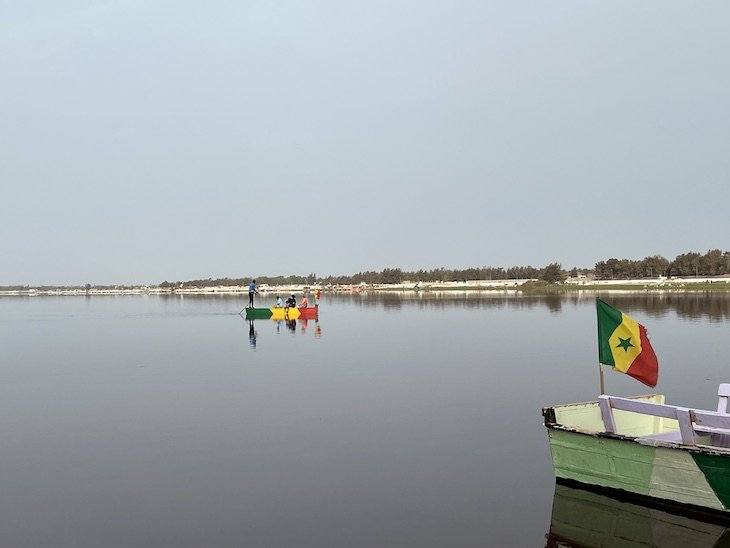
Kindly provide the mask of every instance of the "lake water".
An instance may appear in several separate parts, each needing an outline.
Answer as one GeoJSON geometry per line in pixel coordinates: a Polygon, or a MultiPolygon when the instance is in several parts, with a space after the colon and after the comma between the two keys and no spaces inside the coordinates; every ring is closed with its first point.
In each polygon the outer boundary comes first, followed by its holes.
{"type": "MultiPolygon", "coordinates": [[[[595,294],[546,297],[477,293],[323,296],[319,321],[293,326],[261,319],[252,326],[240,316],[244,298],[206,297],[48,297],[0,299],[0,546],[179,546],[321,547],[326,546],[544,546],[550,529],[555,483],[541,410],[544,405],[595,399],[598,392],[595,294]]],[[[639,294],[601,295],[646,326],[660,363],[658,392],[666,394],[669,403],[715,408],[719,382],[730,382],[730,296],[723,294],[639,294]]],[[[631,378],[607,370],[606,391],[623,397],[652,391],[631,378]]]]}

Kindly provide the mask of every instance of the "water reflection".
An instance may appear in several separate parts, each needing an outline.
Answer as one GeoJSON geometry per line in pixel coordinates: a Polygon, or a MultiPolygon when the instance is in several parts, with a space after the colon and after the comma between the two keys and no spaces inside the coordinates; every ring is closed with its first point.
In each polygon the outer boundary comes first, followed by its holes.
{"type": "Polygon", "coordinates": [[[257,332],[254,325],[254,320],[248,320],[249,326],[249,341],[251,350],[256,350],[257,336],[257,332]]]}
{"type": "Polygon", "coordinates": [[[636,309],[644,311],[655,317],[662,317],[673,311],[681,318],[696,319],[707,318],[713,321],[725,321],[730,319],[730,294],[726,292],[706,292],[668,293],[642,293],[638,295],[610,294],[613,304],[619,308],[623,306],[628,309],[636,309]]]}
{"type": "Polygon", "coordinates": [[[502,292],[458,291],[428,292],[401,291],[395,292],[366,292],[328,296],[335,301],[344,302],[365,308],[381,308],[387,311],[394,311],[413,306],[427,310],[437,310],[449,308],[479,308],[530,309],[546,307],[553,313],[559,313],[567,306],[587,305],[593,303],[597,297],[607,299],[616,307],[630,313],[638,310],[655,317],[663,317],[672,312],[681,318],[692,319],[708,319],[714,322],[727,321],[730,317],[730,292],[721,291],[671,292],[667,291],[661,292],[632,291],[620,292],[580,291],[562,294],[524,294],[511,290],[502,292]]]}
{"type": "MultiPolygon", "coordinates": [[[[407,307],[416,307],[430,311],[451,308],[466,308],[470,309],[487,308],[529,310],[545,307],[553,313],[562,313],[566,307],[584,306],[594,303],[597,297],[608,301],[618,308],[627,312],[638,311],[660,318],[672,313],[683,319],[706,319],[712,322],[722,322],[730,319],[730,291],[650,291],[638,290],[616,291],[573,291],[568,293],[530,294],[513,290],[495,291],[454,290],[424,292],[412,291],[364,292],[327,294],[323,300],[325,305],[339,303],[394,312],[407,307]]],[[[209,300],[234,301],[238,305],[241,300],[239,296],[221,295],[185,295],[187,301],[211,302],[209,300]]],[[[182,301],[183,295],[163,295],[158,298],[168,302],[182,301]]]]}
{"type": "MultiPolygon", "coordinates": [[[[4,381],[0,407],[4,430],[0,488],[8,502],[0,516],[0,545],[39,545],[53,537],[55,546],[137,546],[162,538],[158,544],[195,544],[201,531],[210,532],[207,545],[328,546],[544,546],[550,521],[554,471],[539,414],[541,405],[595,398],[595,293],[557,296],[493,294],[322,296],[323,321],[292,332],[283,321],[255,320],[253,325],[237,314],[245,304],[240,297],[121,297],[0,299],[0,373],[4,381]],[[249,351],[252,327],[257,349],[249,351]]],[[[727,316],[727,297],[714,293],[699,303],[696,295],[603,294],[623,310],[648,309],[667,316],[648,323],[661,356],[660,388],[670,402],[702,408],[715,405],[718,382],[727,382],[730,337],[703,318],[690,326],[676,315],[727,316]]],[[[617,395],[646,393],[640,383],[618,373],[608,386],[617,395]]],[[[566,538],[586,523],[562,519],[558,502],[552,533],[566,538]]]]}
{"type": "MultiPolygon", "coordinates": [[[[310,323],[314,323],[314,338],[320,339],[323,334],[319,320],[298,319],[294,320],[285,320],[279,319],[277,320],[259,320],[259,325],[264,324],[273,323],[275,327],[275,332],[277,335],[282,333],[282,328],[285,328],[288,333],[292,335],[298,334],[306,336],[309,331],[310,323]]],[[[248,325],[249,345],[252,350],[256,351],[259,333],[255,326],[255,320],[245,320],[248,325]]]]}
{"type": "Polygon", "coordinates": [[[625,502],[584,490],[556,483],[550,528],[547,537],[546,547],[636,547],[695,548],[730,546],[730,531],[727,527],[665,512],[636,504],[625,502]]]}

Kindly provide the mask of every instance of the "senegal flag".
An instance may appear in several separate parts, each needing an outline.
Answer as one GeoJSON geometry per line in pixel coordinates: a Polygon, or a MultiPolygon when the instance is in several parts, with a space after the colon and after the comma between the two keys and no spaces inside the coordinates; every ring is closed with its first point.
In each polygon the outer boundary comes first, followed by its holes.
{"type": "Polygon", "coordinates": [[[612,367],[616,370],[630,375],[651,388],[656,386],[658,375],[658,364],[656,356],[649,342],[645,327],[617,309],[597,298],[599,362],[612,367]]]}

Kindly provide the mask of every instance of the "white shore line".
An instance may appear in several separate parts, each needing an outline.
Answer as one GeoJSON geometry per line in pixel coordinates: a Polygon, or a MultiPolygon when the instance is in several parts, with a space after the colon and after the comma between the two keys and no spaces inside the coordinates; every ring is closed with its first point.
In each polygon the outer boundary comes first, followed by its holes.
{"type": "MultiPolygon", "coordinates": [[[[258,292],[264,294],[310,294],[316,289],[326,292],[339,293],[352,293],[376,291],[420,291],[431,292],[460,290],[465,291],[498,291],[513,290],[528,282],[535,282],[535,279],[512,279],[510,280],[478,280],[443,282],[405,282],[397,284],[367,284],[335,285],[305,284],[277,286],[259,285],[258,292]]],[[[89,296],[124,295],[248,295],[248,286],[227,286],[187,287],[183,285],[175,288],[163,288],[151,286],[129,286],[99,289],[69,288],[43,289],[32,288],[24,289],[0,290],[0,296],[89,296]]],[[[588,290],[608,290],[613,286],[622,286],[621,290],[631,285],[638,290],[646,289],[657,290],[691,289],[695,284],[730,284],[730,275],[717,277],[632,279],[628,280],[590,280],[583,278],[568,279],[565,285],[579,289],[583,286],[588,290]]]]}

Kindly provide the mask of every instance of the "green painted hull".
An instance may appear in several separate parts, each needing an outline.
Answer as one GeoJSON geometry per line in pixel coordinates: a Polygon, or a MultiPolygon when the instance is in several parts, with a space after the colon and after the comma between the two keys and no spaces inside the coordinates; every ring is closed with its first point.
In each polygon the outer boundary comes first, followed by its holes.
{"type": "Polygon", "coordinates": [[[245,312],[246,312],[246,319],[267,319],[271,318],[272,314],[271,310],[268,308],[247,308],[245,312]]]}
{"type": "Polygon", "coordinates": [[[636,496],[668,502],[673,505],[695,507],[730,515],[730,450],[703,446],[684,446],[679,443],[657,442],[650,439],[652,435],[670,431],[672,426],[649,417],[632,418],[630,414],[617,415],[621,432],[632,432],[625,435],[604,433],[597,403],[553,407],[543,410],[556,478],[591,486],[615,490],[636,496]]]}

